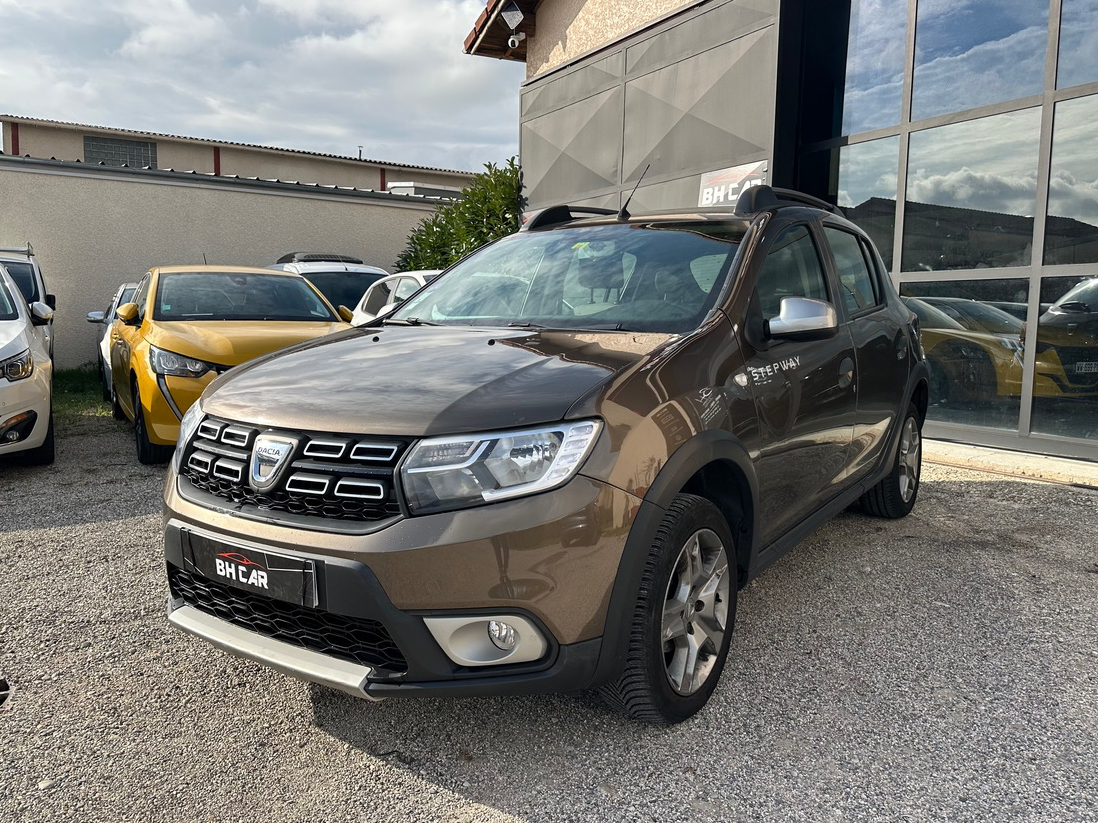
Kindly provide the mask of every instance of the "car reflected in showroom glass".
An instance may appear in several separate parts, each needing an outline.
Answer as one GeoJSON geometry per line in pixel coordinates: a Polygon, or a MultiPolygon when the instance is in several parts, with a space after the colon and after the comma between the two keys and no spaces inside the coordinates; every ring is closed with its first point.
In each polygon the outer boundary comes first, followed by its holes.
{"type": "Polygon", "coordinates": [[[900,291],[904,301],[919,318],[921,340],[930,372],[930,406],[927,419],[942,422],[976,425],[1001,429],[1016,429],[1023,381],[1024,321],[994,304],[1011,303],[1025,305],[1028,295],[1028,283],[1023,279],[985,281],[978,280],[903,284],[900,291]]]}
{"type": "Polygon", "coordinates": [[[1087,277],[1049,277],[1042,280],[1042,301],[1051,300],[1053,305],[1039,316],[1036,340],[1037,362],[1034,378],[1034,404],[1031,429],[1035,433],[1084,438],[1098,438],[1098,274],[1087,277]]]}
{"type": "Polygon", "coordinates": [[[1098,165],[1094,161],[1094,148],[1098,138],[1098,94],[1056,103],[1054,123],[1044,260],[1046,264],[1098,263],[1098,165]]]}
{"type": "Polygon", "coordinates": [[[1041,108],[1032,108],[915,132],[911,134],[907,177],[902,266],[904,271],[928,271],[998,267],[1029,266],[1032,258],[1033,216],[1036,205],[1036,174],[1041,108]]]}

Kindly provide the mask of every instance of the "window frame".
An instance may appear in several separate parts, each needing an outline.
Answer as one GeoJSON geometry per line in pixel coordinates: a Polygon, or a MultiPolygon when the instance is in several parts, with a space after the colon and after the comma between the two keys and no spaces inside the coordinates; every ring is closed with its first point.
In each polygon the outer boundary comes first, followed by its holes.
{"type": "MultiPolygon", "coordinates": [[[[759,293],[759,284],[767,262],[775,244],[786,232],[798,228],[804,228],[814,249],[826,295],[826,301],[839,312],[839,307],[835,307],[834,296],[835,290],[828,259],[821,251],[821,237],[817,236],[818,226],[817,222],[800,219],[792,221],[775,229],[774,237],[769,241],[763,253],[752,283],[751,301],[759,317],[765,321],[770,320],[763,311],[762,299],[759,293]]],[[[803,297],[808,295],[792,295],[803,297]]],[[[775,343],[781,341],[770,341],[775,343]]]]}
{"type": "Polygon", "coordinates": [[[869,243],[863,235],[847,227],[824,221],[820,229],[828,249],[828,261],[832,269],[832,275],[839,294],[842,290],[842,285],[837,258],[827,233],[829,230],[843,233],[853,237],[857,245],[867,272],[873,292],[874,303],[868,306],[851,309],[844,300],[841,307],[833,301],[833,306],[849,320],[857,319],[886,308],[888,303],[881,278],[881,272],[869,243]]]}

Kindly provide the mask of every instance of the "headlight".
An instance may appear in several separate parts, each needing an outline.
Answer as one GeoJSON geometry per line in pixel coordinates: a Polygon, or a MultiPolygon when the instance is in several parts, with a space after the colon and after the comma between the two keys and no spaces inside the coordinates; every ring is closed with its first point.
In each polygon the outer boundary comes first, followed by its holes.
{"type": "Polygon", "coordinates": [[[191,439],[204,416],[200,400],[192,404],[181,419],[177,443],[172,462],[174,471],[178,472],[186,444],[191,439]]]}
{"type": "Polygon", "coordinates": [[[424,439],[413,448],[401,471],[409,506],[416,514],[460,508],[540,492],[557,487],[568,481],[578,470],[591,449],[601,429],[601,422],[591,420],[565,423],[528,430],[424,439]]]}
{"type": "Polygon", "coordinates": [[[10,381],[16,381],[30,377],[34,370],[34,362],[29,348],[12,357],[0,361],[0,375],[10,381]]]}
{"type": "Polygon", "coordinates": [[[150,346],[149,353],[151,367],[155,373],[163,375],[197,378],[211,370],[212,366],[206,362],[150,346]]]}

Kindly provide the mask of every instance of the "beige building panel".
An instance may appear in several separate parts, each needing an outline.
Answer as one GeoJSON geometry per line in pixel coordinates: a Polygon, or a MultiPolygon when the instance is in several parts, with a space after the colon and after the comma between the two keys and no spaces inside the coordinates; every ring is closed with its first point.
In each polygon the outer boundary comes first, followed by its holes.
{"type": "Polygon", "coordinates": [[[536,7],[536,35],[530,39],[527,48],[527,78],[532,77],[567,62],[580,55],[616,40],[623,35],[675,10],[692,4],[693,0],[545,0],[536,7]]]}
{"type": "Polygon", "coordinates": [[[291,250],[322,250],[359,256],[366,262],[391,270],[412,229],[432,211],[430,206],[392,205],[363,199],[289,195],[215,185],[184,185],[65,173],[0,168],[0,245],[33,243],[51,290],[58,298],[56,355],[59,368],[71,368],[93,361],[97,327],[85,322],[86,312],[104,308],[120,282],[139,279],[151,265],[201,262],[203,253],[211,263],[266,266],[291,250]]]}
{"type": "MultiPolygon", "coordinates": [[[[49,159],[54,158],[67,161],[84,160],[83,134],[79,132],[21,123],[19,127],[19,154],[49,159]]],[[[5,153],[11,153],[10,136],[10,125],[5,123],[5,153]]]]}
{"type": "Polygon", "coordinates": [[[186,171],[192,170],[207,173],[214,173],[214,146],[180,141],[173,141],[156,138],[157,152],[157,164],[159,168],[186,171]]]}
{"type": "Polygon", "coordinates": [[[378,189],[380,181],[380,173],[377,167],[355,161],[334,160],[273,151],[264,151],[235,147],[221,147],[221,174],[329,185],[349,186],[357,188],[378,189]]]}

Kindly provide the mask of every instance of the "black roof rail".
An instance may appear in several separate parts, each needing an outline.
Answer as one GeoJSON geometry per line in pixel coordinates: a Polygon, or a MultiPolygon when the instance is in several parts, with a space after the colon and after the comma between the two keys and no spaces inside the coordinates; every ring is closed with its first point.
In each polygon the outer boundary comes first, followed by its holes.
{"type": "Polygon", "coordinates": [[[356,257],[331,253],[324,253],[296,251],[284,255],[277,260],[276,264],[296,263],[305,262],[335,262],[360,265],[364,262],[356,257]]]}
{"type": "Polygon", "coordinates": [[[565,205],[556,205],[535,212],[527,218],[520,227],[520,231],[529,231],[569,222],[588,216],[617,215],[619,210],[596,207],[565,205]]]}
{"type": "Polygon", "coordinates": [[[765,185],[758,185],[750,187],[742,192],[737,202],[735,213],[741,216],[751,215],[767,209],[780,207],[783,200],[787,205],[793,203],[822,209],[839,216],[846,217],[838,207],[819,198],[797,191],[765,185]]]}

